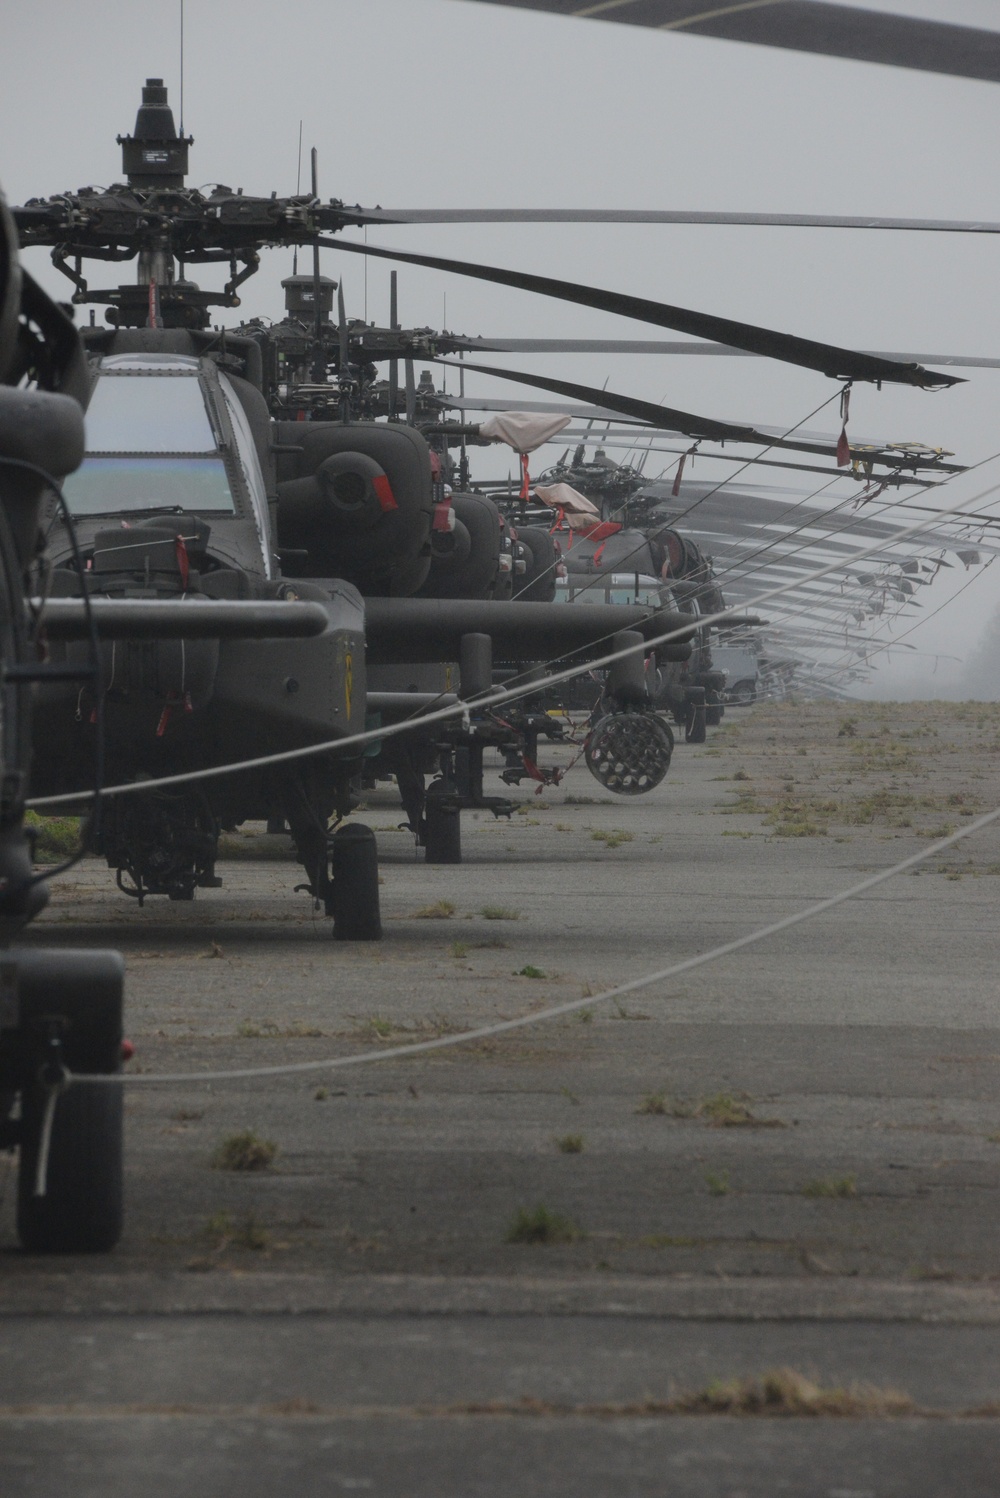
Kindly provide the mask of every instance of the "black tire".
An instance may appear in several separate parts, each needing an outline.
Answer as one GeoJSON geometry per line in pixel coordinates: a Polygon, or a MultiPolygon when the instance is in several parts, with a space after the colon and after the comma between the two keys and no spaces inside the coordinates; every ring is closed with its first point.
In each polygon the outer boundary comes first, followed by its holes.
{"type": "Polygon", "coordinates": [[[706,703],[706,726],[716,727],[720,726],[724,715],[724,709],[718,691],[709,691],[706,703]]]}
{"type": "Polygon", "coordinates": [[[331,899],[335,939],[339,941],[376,941],[382,937],[380,910],[377,845],[375,835],[370,828],[361,824],[348,824],[333,835],[331,850],[332,894],[331,899]]]}
{"type": "Polygon", "coordinates": [[[704,705],[698,705],[691,708],[685,732],[685,741],[692,744],[703,744],[706,740],[706,710],[704,705]]]}
{"type": "Polygon", "coordinates": [[[527,553],[528,566],[526,573],[515,581],[514,594],[515,601],[553,602],[555,595],[555,583],[556,549],[553,537],[542,527],[519,527],[517,531],[517,537],[527,553]]]}
{"type": "Polygon", "coordinates": [[[744,706],[750,705],[756,700],[757,690],[754,684],[749,680],[740,680],[727,694],[731,705],[744,706]]]}
{"type": "Polygon", "coordinates": [[[462,860],[461,853],[461,821],[459,808],[444,803],[442,796],[434,794],[433,783],[426,797],[423,831],[423,839],[425,850],[425,862],[429,864],[460,864],[462,860]]]}
{"type": "MultiPolygon", "coordinates": [[[[111,1251],[120,1237],[123,1224],[123,1087],[116,1085],[78,1085],[61,1094],[57,1100],[47,1166],[45,1196],[35,1196],[36,1174],[47,1092],[39,1083],[22,1092],[22,1137],[19,1160],[17,1226],[22,1246],[31,1253],[97,1253],[111,1251]]],[[[117,1054],[106,1069],[116,1071],[121,1062],[117,1054]]]]}
{"type": "Polygon", "coordinates": [[[691,689],[688,700],[687,718],[685,728],[685,741],[694,744],[703,744],[706,739],[706,717],[705,688],[691,689]]]}

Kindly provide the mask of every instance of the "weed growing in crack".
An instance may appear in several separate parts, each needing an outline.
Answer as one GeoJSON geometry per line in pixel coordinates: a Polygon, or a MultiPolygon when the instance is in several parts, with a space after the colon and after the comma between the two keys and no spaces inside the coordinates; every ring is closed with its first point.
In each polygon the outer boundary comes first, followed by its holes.
{"type": "Polygon", "coordinates": [[[578,1154],[584,1151],[584,1137],[580,1134],[567,1134],[556,1140],[557,1147],[562,1154],[578,1154]]]}
{"type": "Polygon", "coordinates": [[[262,1171],[269,1168],[278,1152],[278,1146],[272,1141],[263,1139],[252,1130],[248,1129],[225,1137],[218,1146],[212,1158],[212,1166],[217,1169],[238,1172],[262,1171]]]}
{"type": "Polygon", "coordinates": [[[455,906],[452,902],[443,899],[424,907],[412,913],[410,919],[450,919],[455,913],[455,906]]]}
{"type": "Polygon", "coordinates": [[[857,1183],[855,1174],[848,1174],[841,1177],[816,1178],[807,1182],[802,1188],[802,1194],[807,1197],[833,1199],[853,1198],[857,1196],[857,1183]]]}
{"type": "Polygon", "coordinates": [[[591,839],[603,843],[607,849],[613,849],[623,844],[634,840],[634,836],[631,832],[621,829],[614,829],[610,830],[596,830],[591,833],[591,839]]]}
{"type": "Polygon", "coordinates": [[[542,1203],[532,1209],[520,1208],[515,1215],[507,1234],[507,1243],[542,1245],[573,1243],[584,1236],[579,1227],[570,1219],[551,1211],[542,1203]]]}

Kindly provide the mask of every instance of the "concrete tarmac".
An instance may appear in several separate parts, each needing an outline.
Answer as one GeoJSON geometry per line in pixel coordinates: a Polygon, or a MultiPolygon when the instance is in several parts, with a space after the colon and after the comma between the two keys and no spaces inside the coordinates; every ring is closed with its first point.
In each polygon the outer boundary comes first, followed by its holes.
{"type": "Polygon", "coordinates": [[[10,1171],[0,1221],[0,1446],[4,1494],[268,1494],[293,1481],[301,1493],[847,1495],[1000,1494],[1000,1193],[1000,1009],[997,987],[1000,830],[992,826],[923,866],[807,924],[671,982],[467,1048],[381,1062],[384,1049],[585,996],[728,941],[861,880],[1000,801],[1000,708],[986,704],[784,705],[729,716],[703,749],[679,744],[668,779],[647,798],[611,798],[578,764],[558,789],[522,786],[512,824],[465,814],[461,867],[424,867],[385,788],[359,814],[379,835],[385,940],[340,945],[303,895],[281,841],[249,830],[229,836],[223,888],[186,905],[126,903],[96,859],[61,880],[30,941],[119,946],[128,957],[128,1028],[142,1073],[213,1070],[372,1053],[364,1067],[251,1081],[137,1087],[127,1093],[128,1225],[117,1252],[93,1260],[31,1259],[15,1249],[10,1171]],[[849,1414],[680,1414],[677,1399],[788,1367],[821,1391],[855,1388],[849,1414]],[[218,1146],[243,1129],[277,1146],[266,1170],[216,1169],[218,1146]]]}

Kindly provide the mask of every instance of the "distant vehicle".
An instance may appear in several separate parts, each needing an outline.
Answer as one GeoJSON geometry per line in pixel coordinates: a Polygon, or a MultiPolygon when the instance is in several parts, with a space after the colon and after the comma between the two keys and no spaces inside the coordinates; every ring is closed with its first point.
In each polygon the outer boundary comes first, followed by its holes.
{"type": "Polygon", "coordinates": [[[653,608],[676,607],[669,589],[654,577],[638,573],[610,573],[601,575],[571,574],[567,577],[556,579],[554,601],[567,603],[640,605],[653,608]]]}
{"type": "Polygon", "coordinates": [[[759,660],[755,652],[749,646],[717,645],[713,649],[713,663],[716,669],[725,673],[726,680],[722,695],[727,704],[740,706],[749,705],[757,699],[761,683],[759,660]]]}

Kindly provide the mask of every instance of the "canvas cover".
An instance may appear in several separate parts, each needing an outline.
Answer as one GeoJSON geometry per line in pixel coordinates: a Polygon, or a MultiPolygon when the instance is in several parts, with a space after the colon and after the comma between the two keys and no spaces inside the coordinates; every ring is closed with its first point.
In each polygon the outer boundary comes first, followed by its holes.
{"type": "Polygon", "coordinates": [[[539,500],[557,511],[558,523],[565,523],[572,531],[585,530],[601,520],[600,510],[592,501],[567,483],[558,483],[551,485],[535,485],[531,492],[539,500]]]}
{"type": "Polygon", "coordinates": [[[510,411],[493,415],[479,426],[480,435],[491,440],[505,443],[519,454],[531,453],[570,424],[570,416],[510,411]]]}

